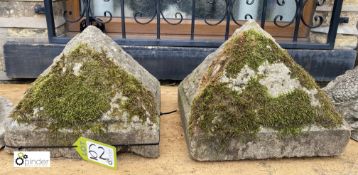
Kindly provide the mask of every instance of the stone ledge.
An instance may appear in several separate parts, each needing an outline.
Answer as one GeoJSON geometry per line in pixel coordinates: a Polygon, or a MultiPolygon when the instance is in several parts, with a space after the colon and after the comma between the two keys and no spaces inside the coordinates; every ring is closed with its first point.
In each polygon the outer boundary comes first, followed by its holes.
{"type": "MultiPolygon", "coordinates": [[[[358,12],[358,4],[344,4],[342,7],[342,12],[358,12]]],[[[332,7],[334,6],[330,5],[325,5],[323,6],[318,6],[316,10],[320,12],[330,12],[332,11],[332,7]]]]}
{"type": "MultiPolygon", "coordinates": [[[[358,29],[355,27],[347,24],[343,24],[338,27],[337,34],[353,35],[358,36],[358,29]]],[[[320,27],[311,29],[311,32],[322,33],[328,34],[329,30],[329,26],[323,26],[325,27],[320,27]]]]}
{"type": "MultiPolygon", "coordinates": [[[[42,16],[32,17],[0,17],[0,27],[7,28],[13,28],[11,27],[18,28],[30,28],[43,29],[47,29],[47,25],[45,16],[41,15],[42,16]]],[[[55,18],[55,27],[58,27],[65,24],[65,20],[61,17],[57,17],[59,18],[55,18]]]]}
{"type": "MultiPolygon", "coordinates": [[[[215,50],[215,48],[182,47],[140,46],[134,46],[122,45],[123,49],[130,54],[144,67],[158,79],[165,80],[182,80],[186,76],[196,67],[201,63],[206,56],[215,50]]],[[[52,63],[53,58],[59,54],[65,46],[61,44],[52,44],[29,41],[31,42],[7,42],[4,46],[4,53],[7,75],[10,78],[35,78],[52,63]]],[[[288,49],[288,51],[295,60],[298,63],[308,71],[318,81],[329,81],[342,74],[347,70],[353,68],[356,58],[357,52],[351,49],[329,50],[314,50],[288,49]]]]}
{"type": "MultiPolygon", "coordinates": [[[[357,48],[358,44],[358,37],[353,35],[349,35],[339,34],[336,37],[335,46],[334,44],[334,49],[349,49],[354,50],[357,48]]],[[[327,34],[323,33],[313,33],[315,32],[311,33],[310,38],[311,42],[320,43],[326,43],[327,39],[327,34]]]]}

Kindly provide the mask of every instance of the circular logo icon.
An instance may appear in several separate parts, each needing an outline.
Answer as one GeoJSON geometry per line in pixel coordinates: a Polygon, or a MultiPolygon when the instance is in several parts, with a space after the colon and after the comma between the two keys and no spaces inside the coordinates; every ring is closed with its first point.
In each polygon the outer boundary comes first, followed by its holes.
{"type": "Polygon", "coordinates": [[[28,157],[29,156],[21,152],[17,154],[19,155],[18,156],[15,160],[15,163],[19,166],[20,166],[24,163],[24,159],[27,159],[28,157]]]}
{"type": "Polygon", "coordinates": [[[24,163],[24,159],[19,157],[17,159],[16,157],[15,163],[19,166],[20,166],[24,163]]]}

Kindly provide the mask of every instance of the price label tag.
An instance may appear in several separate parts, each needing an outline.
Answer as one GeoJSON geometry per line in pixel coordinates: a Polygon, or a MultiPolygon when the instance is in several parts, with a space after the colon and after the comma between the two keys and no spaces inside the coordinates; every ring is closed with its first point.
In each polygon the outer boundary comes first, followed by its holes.
{"type": "Polygon", "coordinates": [[[82,137],[81,137],[72,145],[76,146],[76,150],[83,160],[84,160],[96,163],[100,165],[114,169],[117,169],[117,161],[116,148],[113,146],[99,142],[97,141],[82,137]]]}

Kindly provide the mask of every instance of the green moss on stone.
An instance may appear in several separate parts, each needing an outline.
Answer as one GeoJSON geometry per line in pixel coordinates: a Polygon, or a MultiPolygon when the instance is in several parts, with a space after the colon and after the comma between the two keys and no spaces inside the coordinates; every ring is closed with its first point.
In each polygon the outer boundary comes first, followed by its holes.
{"type": "MultiPolygon", "coordinates": [[[[300,65],[296,64],[287,51],[282,49],[272,40],[254,30],[249,30],[244,32],[241,36],[234,37],[226,43],[225,47],[221,55],[227,57],[227,59],[223,59],[225,63],[221,63],[226,71],[226,75],[231,78],[233,78],[240,72],[242,68],[246,65],[255,70],[267,60],[270,64],[280,62],[284,63],[292,71],[291,78],[298,78],[302,85],[308,89],[318,88],[315,82],[310,76],[300,65]]],[[[208,68],[212,70],[211,66],[208,68]]]]}
{"type": "Polygon", "coordinates": [[[192,112],[190,120],[190,131],[192,131],[193,127],[197,126],[210,136],[229,138],[245,135],[254,135],[259,131],[260,127],[265,127],[277,130],[284,135],[295,135],[300,133],[302,129],[306,126],[316,125],[324,127],[334,127],[342,123],[341,117],[337,116],[335,112],[330,110],[333,114],[329,116],[319,108],[310,105],[310,99],[305,91],[297,89],[289,93],[274,98],[269,95],[266,87],[260,84],[257,79],[251,79],[243,92],[239,94],[227,87],[225,83],[217,83],[208,85],[198,97],[193,100],[192,112]]]}
{"type": "MultiPolygon", "coordinates": [[[[81,44],[68,55],[63,55],[61,59],[56,63],[50,73],[37,79],[28,91],[23,99],[17,106],[11,117],[19,122],[28,123],[34,123],[41,128],[47,128],[51,131],[57,131],[61,129],[71,129],[75,132],[80,133],[89,130],[95,133],[105,132],[106,128],[102,121],[100,121],[103,114],[111,109],[110,101],[118,93],[129,98],[120,106],[121,112],[126,111],[129,115],[129,120],[136,115],[144,123],[147,117],[153,122],[157,122],[156,106],[153,95],[143,87],[141,83],[132,76],[113,63],[106,55],[104,51],[100,52],[96,52],[86,45],[81,44]],[[73,73],[73,67],[81,63],[81,68],[77,76],[73,73]]],[[[122,113],[117,110],[109,116],[115,118],[120,118],[122,113]]]]}
{"type": "Polygon", "coordinates": [[[227,58],[220,61],[214,60],[213,64],[209,66],[208,77],[202,85],[204,90],[192,101],[191,115],[189,123],[189,131],[192,135],[194,128],[199,129],[204,131],[208,138],[219,139],[219,143],[223,143],[228,142],[232,137],[239,138],[244,136],[244,142],[248,138],[254,139],[261,127],[271,128],[277,130],[282,136],[299,135],[304,127],[315,125],[327,128],[339,127],[342,123],[342,118],[334,109],[328,98],[319,88],[309,74],[296,64],[287,52],[280,48],[271,40],[253,30],[245,31],[241,36],[231,39],[226,45],[221,56],[227,58]],[[262,77],[252,78],[241,93],[234,91],[228,87],[226,83],[222,83],[218,80],[225,70],[227,76],[233,78],[240,72],[242,68],[246,65],[255,70],[266,61],[273,63],[283,62],[291,71],[291,78],[295,78],[299,80],[302,86],[308,89],[318,89],[316,97],[321,102],[321,107],[311,107],[310,98],[307,93],[300,89],[275,97],[270,96],[266,87],[260,84],[259,81],[262,77]],[[220,64],[222,68],[216,75],[212,75],[213,66],[220,64]]]}

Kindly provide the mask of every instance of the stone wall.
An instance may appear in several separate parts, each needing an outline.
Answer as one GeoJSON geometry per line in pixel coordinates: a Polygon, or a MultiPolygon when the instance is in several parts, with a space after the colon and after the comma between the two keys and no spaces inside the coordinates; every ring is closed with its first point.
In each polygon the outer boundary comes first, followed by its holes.
{"type": "MultiPolygon", "coordinates": [[[[47,28],[46,19],[44,14],[36,14],[33,8],[37,5],[43,6],[43,0],[0,0],[0,72],[4,72],[4,64],[3,45],[8,41],[22,41],[43,42],[47,42],[47,28]]],[[[65,0],[54,0],[53,6],[54,10],[56,27],[59,34],[63,34],[65,30],[64,31],[64,26],[65,20],[60,16],[62,16],[65,4],[65,0]]]]}
{"type": "MultiPolygon", "coordinates": [[[[358,31],[357,27],[358,23],[358,0],[344,0],[342,10],[341,17],[348,17],[350,22],[340,24],[338,29],[336,41],[335,48],[340,49],[357,49],[358,41],[358,31]]],[[[321,43],[326,43],[327,34],[329,29],[329,25],[331,17],[333,4],[334,0],[328,0],[323,6],[317,7],[317,14],[324,16],[324,22],[322,26],[311,30],[310,37],[311,41],[321,43]]]]}

